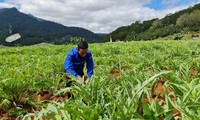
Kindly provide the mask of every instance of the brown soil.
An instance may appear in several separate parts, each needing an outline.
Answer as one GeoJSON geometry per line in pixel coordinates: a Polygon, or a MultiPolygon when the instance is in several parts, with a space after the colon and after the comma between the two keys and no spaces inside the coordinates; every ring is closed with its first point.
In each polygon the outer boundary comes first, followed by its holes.
{"type": "Polygon", "coordinates": [[[110,72],[110,75],[113,77],[120,78],[121,76],[121,75],[118,70],[113,68],[110,72]]]}
{"type": "MultiPolygon", "coordinates": [[[[66,93],[61,95],[55,95],[51,92],[48,91],[44,89],[40,89],[42,90],[38,93],[26,93],[20,97],[20,99],[24,99],[28,98],[32,100],[31,101],[39,103],[49,103],[53,101],[56,101],[61,103],[66,101],[68,99],[68,95],[70,94],[66,93]]],[[[19,107],[28,112],[31,113],[38,111],[42,110],[41,109],[41,106],[36,106],[26,103],[19,103],[17,104],[13,102],[11,102],[8,106],[7,110],[4,110],[1,105],[0,108],[0,120],[4,119],[5,120],[13,120],[17,119],[18,116],[14,115],[12,115],[12,113],[14,109],[14,108],[19,107]]],[[[58,86],[59,90],[60,89],[63,83],[63,80],[61,80],[60,84],[58,86]]],[[[64,76],[65,81],[66,80],[66,76],[64,76]]]]}
{"type": "MultiPolygon", "coordinates": [[[[121,76],[120,72],[118,71],[120,71],[119,68],[112,68],[110,72],[110,75],[113,77],[120,78],[121,76]]],[[[126,66],[122,66],[121,69],[122,71],[126,71],[127,69],[127,67],[126,66]]]]}
{"type": "Polygon", "coordinates": [[[191,78],[196,78],[197,76],[200,81],[200,68],[195,67],[191,67],[189,73],[189,74],[191,78]]]}
{"type": "Polygon", "coordinates": [[[190,76],[193,77],[196,75],[197,71],[195,67],[192,67],[190,70],[190,76]]]}
{"type": "MultiPolygon", "coordinates": [[[[151,95],[149,99],[148,100],[147,96],[144,96],[143,99],[145,102],[150,103],[154,100],[159,101],[159,102],[162,101],[161,108],[164,104],[165,106],[165,94],[164,83],[168,80],[164,78],[162,78],[162,79],[158,81],[158,82],[154,84],[151,90],[151,94],[149,95],[151,95]]],[[[174,109],[172,111],[175,119],[176,117],[176,120],[180,120],[181,119],[181,115],[180,111],[176,110],[178,109],[174,109]]],[[[165,91],[169,94],[171,91],[172,93],[172,89],[171,87],[167,87],[166,90],[168,91],[165,91]]],[[[170,95],[170,97],[172,101],[176,101],[176,98],[172,95],[170,95]]]]}

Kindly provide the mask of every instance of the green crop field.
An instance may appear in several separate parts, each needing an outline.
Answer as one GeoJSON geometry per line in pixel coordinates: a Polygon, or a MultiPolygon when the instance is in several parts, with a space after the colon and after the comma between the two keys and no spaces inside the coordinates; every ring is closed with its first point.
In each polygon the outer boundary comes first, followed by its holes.
{"type": "Polygon", "coordinates": [[[124,42],[89,44],[89,48],[92,52],[95,66],[93,76],[90,80],[89,84],[85,85],[77,80],[72,76],[70,76],[73,83],[72,87],[66,87],[67,81],[63,69],[63,65],[67,52],[77,45],[51,45],[7,48],[0,48],[0,119],[20,119],[29,120],[33,119],[78,120],[129,120],[133,119],[146,120],[171,120],[175,119],[192,120],[196,120],[200,118],[200,41],[158,41],[124,42]],[[74,95],[70,99],[65,98],[66,93],[70,93],[74,95]]]}

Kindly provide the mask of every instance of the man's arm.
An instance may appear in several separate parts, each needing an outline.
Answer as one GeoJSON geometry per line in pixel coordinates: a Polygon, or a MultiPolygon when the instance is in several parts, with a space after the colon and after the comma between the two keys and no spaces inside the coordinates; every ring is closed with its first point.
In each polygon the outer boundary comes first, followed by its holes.
{"type": "Polygon", "coordinates": [[[86,64],[87,69],[87,73],[88,77],[91,77],[93,75],[93,71],[94,67],[93,58],[91,53],[89,53],[87,61],[87,66],[86,64]]]}
{"type": "Polygon", "coordinates": [[[66,73],[68,73],[73,75],[77,78],[80,76],[75,72],[73,64],[72,60],[73,62],[72,56],[69,52],[64,63],[64,67],[66,71],[66,73]]]}

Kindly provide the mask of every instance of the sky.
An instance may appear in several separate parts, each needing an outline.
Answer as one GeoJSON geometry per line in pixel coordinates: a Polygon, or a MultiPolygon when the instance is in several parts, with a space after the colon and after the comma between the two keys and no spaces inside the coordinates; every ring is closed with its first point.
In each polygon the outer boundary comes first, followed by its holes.
{"type": "Polygon", "coordinates": [[[89,30],[95,33],[109,33],[113,31],[122,26],[130,25],[136,21],[141,21],[150,20],[154,18],[164,18],[167,14],[174,13],[187,8],[196,4],[200,3],[200,0],[0,0],[0,8],[8,8],[15,7],[21,12],[34,15],[34,16],[42,19],[51,21],[56,22],[69,27],[73,26],[76,27],[81,27],[89,30]]]}

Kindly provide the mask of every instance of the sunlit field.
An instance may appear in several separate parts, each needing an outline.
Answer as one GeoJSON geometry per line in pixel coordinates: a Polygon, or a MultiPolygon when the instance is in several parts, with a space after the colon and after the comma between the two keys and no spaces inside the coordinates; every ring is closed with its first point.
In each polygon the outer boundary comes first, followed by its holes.
{"type": "Polygon", "coordinates": [[[196,120],[200,118],[200,41],[160,41],[156,41],[125,42],[103,43],[99,43],[89,44],[89,48],[92,52],[95,67],[93,76],[87,85],[85,85],[72,76],[68,75],[71,79],[66,80],[66,75],[63,71],[63,65],[67,52],[77,45],[53,45],[6,48],[0,48],[0,119],[21,119],[28,120],[33,119],[78,120],[82,119],[89,120],[125,120],[136,119],[169,120],[173,119],[196,120]],[[71,87],[66,87],[67,82],[72,80],[73,84],[71,87]],[[69,92],[73,96],[69,98],[69,92]]]}

